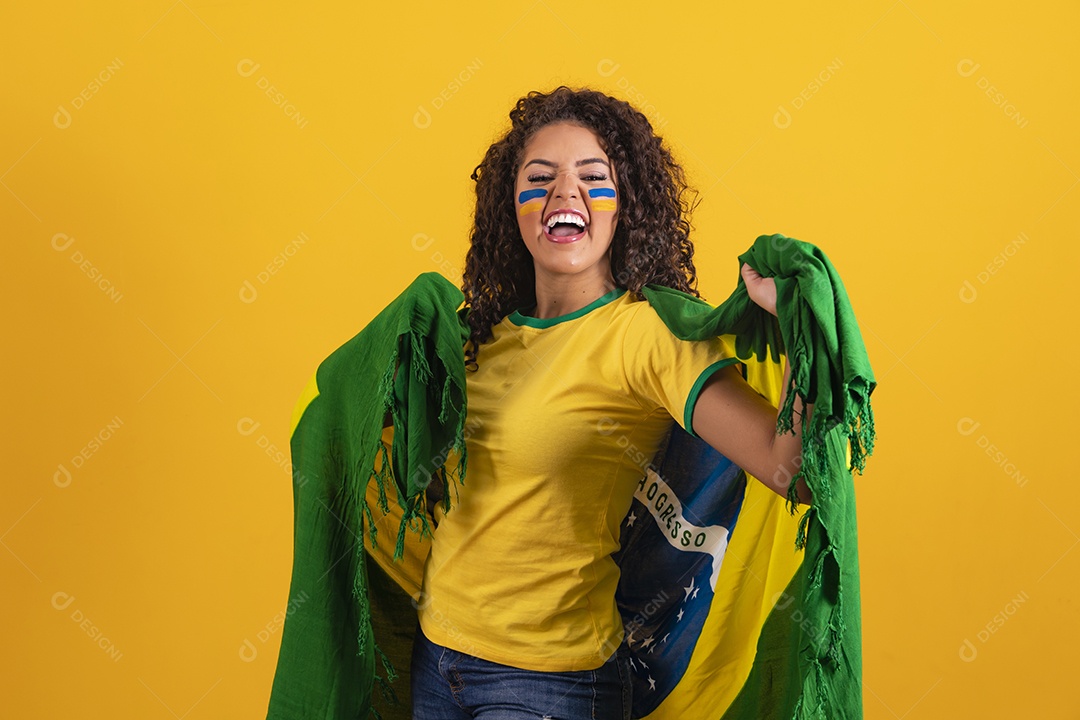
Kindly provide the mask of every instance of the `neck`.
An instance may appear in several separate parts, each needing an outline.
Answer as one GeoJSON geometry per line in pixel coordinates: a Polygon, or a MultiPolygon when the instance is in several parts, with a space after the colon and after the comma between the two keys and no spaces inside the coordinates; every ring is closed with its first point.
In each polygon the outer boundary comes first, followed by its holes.
{"type": "Polygon", "coordinates": [[[617,287],[608,268],[601,273],[584,273],[570,276],[562,275],[554,276],[542,273],[538,267],[537,271],[535,292],[537,301],[536,309],[530,314],[539,319],[550,319],[580,310],[617,287]]]}

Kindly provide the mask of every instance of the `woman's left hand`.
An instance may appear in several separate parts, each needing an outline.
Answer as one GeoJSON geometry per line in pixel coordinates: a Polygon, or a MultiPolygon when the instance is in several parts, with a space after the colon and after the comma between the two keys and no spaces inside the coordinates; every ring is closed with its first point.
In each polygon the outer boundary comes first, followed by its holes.
{"type": "Polygon", "coordinates": [[[748,294],[752,301],[774,316],[777,316],[776,305],[777,293],[774,279],[762,276],[747,263],[742,263],[741,274],[747,289],[748,294]]]}

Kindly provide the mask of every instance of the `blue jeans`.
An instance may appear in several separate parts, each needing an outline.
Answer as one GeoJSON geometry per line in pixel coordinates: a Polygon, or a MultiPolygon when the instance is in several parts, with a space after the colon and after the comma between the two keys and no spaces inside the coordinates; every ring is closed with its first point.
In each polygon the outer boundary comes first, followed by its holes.
{"type": "Polygon", "coordinates": [[[437,645],[429,640],[418,626],[411,663],[411,691],[414,720],[538,720],[542,718],[556,720],[629,720],[631,716],[631,683],[628,652],[625,642],[603,666],[594,670],[563,672],[544,672],[521,669],[488,661],[437,645]]]}

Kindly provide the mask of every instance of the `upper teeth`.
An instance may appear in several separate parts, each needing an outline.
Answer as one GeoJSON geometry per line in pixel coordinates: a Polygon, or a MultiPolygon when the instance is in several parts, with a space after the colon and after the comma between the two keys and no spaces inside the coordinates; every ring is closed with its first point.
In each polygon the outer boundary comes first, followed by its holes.
{"type": "Polygon", "coordinates": [[[549,229],[558,223],[572,223],[581,227],[585,227],[585,222],[581,216],[571,213],[557,213],[549,217],[546,225],[549,229]]]}

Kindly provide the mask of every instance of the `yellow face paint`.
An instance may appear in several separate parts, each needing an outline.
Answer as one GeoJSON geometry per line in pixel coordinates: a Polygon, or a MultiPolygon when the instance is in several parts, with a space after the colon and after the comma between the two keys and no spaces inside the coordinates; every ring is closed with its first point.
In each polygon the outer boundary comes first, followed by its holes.
{"type": "Polygon", "coordinates": [[[520,217],[542,210],[544,203],[544,199],[547,195],[547,191],[543,189],[531,189],[519,193],[518,200],[520,205],[519,212],[520,217]]]}
{"type": "Polygon", "coordinates": [[[616,210],[616,193],[614,189],[610,188],[595,188],[588,191],[589,196],[592,201],[590,207],[594,211],[607,211],[611,212],[616,210]]]}

